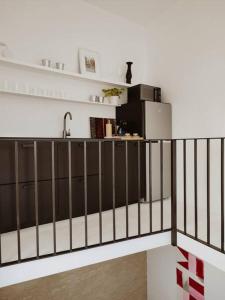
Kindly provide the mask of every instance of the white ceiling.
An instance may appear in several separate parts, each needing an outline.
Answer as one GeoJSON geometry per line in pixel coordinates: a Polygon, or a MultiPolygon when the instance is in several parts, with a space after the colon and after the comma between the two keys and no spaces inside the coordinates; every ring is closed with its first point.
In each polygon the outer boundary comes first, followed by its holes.
{"type": "Polygon", "coordinates": [[[140,25],[145,27],[149,27],[152,21],[175,4],[179,0],[84,0],[84,1],[103,9],[112,13],[116,14],[140,25]]]}

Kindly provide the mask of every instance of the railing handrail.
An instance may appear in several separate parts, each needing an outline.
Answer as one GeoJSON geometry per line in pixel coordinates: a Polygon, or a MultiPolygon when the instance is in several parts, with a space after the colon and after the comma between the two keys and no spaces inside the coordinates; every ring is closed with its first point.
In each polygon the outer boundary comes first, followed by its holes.
{"type": "Polygon", "coordinates": [[[121,137],[122,138],[91,138],[69,137],[65,138],[59,137],[0,137],[0,141],[53,141],[68,142],[66,141],[83,142],[85,141],[90,142],[100,142],[98,141],[105,142],[113,142],[111,141],[118,142],[126,142],[124,141],[131,142],[138,142],[136,141],[145,142],[154,142],[152,143],[159,141],[167,142],[176,141],[184,141],[184,140],[188,141],[203,140],[207,141],[208,140],[220,140],[225,139],[225,135],[223,138],[223,136],[221,137],[196,137],[176,138],[151,138],[135,139],[135,137],[130,139],[129,138],[125,139],[121,137]]]}

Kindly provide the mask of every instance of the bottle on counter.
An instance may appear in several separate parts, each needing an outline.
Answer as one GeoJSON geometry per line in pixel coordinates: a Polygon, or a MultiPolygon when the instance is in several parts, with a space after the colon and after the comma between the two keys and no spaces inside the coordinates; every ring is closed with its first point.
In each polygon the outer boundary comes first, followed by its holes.
{"type": "Polygon", "coordinates": [[[106,124],[106,137],[108,138],[112,137],[112,125],[109,119],[106,124]]]}

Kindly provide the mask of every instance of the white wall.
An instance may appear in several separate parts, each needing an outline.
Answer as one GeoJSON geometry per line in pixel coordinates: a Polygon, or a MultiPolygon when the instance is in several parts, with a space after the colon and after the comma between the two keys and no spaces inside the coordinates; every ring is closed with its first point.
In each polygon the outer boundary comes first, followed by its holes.
{"type": "MultiPolygon", "coordinates": [[[[125,62],[129,60],[133,61],[133,79],[136,83],[144,79],[147,52],[146,43],[146,32],[141,27],[121,18],[106,12],[79,0],[37,0],[22,0],[18,1],[10,0],[0,0],[0,41],[7,43],[15,59],[36,63],[40,63],[41,58],[50,58],[54,61],[63,61],[66,65],[66,69],[79,72],[78,57],[78,48],[86,48],[99,52],[101,59],[101,72],[103,77],[119,81],[124,80],[126,70],[125,62]]],[[[98,107],[78,104],[70,102],[61,102],[51,100],[8,96],[0,94],[0,136],[61,136],[63,115],[68,110],[72,112],[73,118],[71,125],[72,137],[89,137],[89,116],[106,117],[115,117],[115,109],[111,107],[98,107]]],[[[16,69],[0,65],[0,80],[6,78],[10,81],[22,84],[27,83],[36,87],[56,88],[66,90],[76,94],[79,100],[87,99],[87,94],[100,93],[105,86],[67,79],[61,79],[60,77],[16,69]]]]}
{"type": "Polygon", "coordinates": [[[225,6],[225,1],[221,0],[180,0],[173,6],[152,23],[149,36],[150,61],[149,62],[149,82],[157,84],[162,87],[164,100],[172,103],[173,113],[173,137],[225,136],[225,124],[224,120],[225,102],[225,91],[224,87],[225,69],[225,20],[224,16],[225,6]]]}
{"type": "Polygon", "coordinates": [[[225,292],[225,284],[224,286],[225,278],[225,272],[222,271],[207,263],[205,265],[205,290],[206,300],[216,299],[221,300],[225,299],[224,298],[225,292]]]}
{"type": "Polygon", "coordinates": [[[172,246],[166,246],[151,250],[147,252],[147,271],[148,269],[147,278],[147,282],[148,300],[175,300],[176,298],[176,252],[176,248],[172,246]]]}
{"type": "MultiPolygon", "coordinates": [[[[224,120],[225,102],[224,80],[225,76],[225,20],[224,16],[225,6],[225,1],[219,0],[180,0],[170,9],[153,22],[149,34],[149,68],[148,81],[162,87],[163,95],[163,100],[172,103],[173,117],[173,137],[212,137],[225,136],[225,124],[224,120]]],[[[211,157],[211,214],[211,241],[216,245],[220,245],[220,142],[212,142],[211,157]]],[[[206,146],[203,141],[199,146],[198,156],[199,160],[198,171],[198,212],[200,217],[199,226],[200,237],[206,239],[206,146]]],[[[193,145],[188,145],[188,172],[187,176],[188,184],[187,196],[188,206],[188,231],[193,234],[194,230],[194,198],[193,145]]],[[[206,266],[206,299],[224,299],[224,288],[221,280],[217,280],[222,273],[215,268],[206,266]]],[[[178,176],[178,223],[181,229],[183,224],[183,212],[182,208],[183,198],[183,169],[179,165],[178,176]]],[[[172,274],[174,268],[169,262],[166,266],[172,274]]],[[[162,289],[167,290],[167,285],[164,280],[162,289]]],[[[182,152],[178,151],[181,162],[182,152]]],[[[200,257],[202,252],[195,253],[200,257]]],[[[179,145],[177,150],[182,150],[179,145]]]]}

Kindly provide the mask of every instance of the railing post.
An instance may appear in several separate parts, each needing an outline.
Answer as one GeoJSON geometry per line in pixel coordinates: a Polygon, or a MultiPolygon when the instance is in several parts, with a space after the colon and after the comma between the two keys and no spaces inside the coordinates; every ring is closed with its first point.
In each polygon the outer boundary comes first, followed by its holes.
{"type": "Polygon", "coordinates": [[[177,161],[176,140],[171,140],[171,243],[173,246],[177,246],[177,200],[176,196],[177,192],[177,161]]]}

